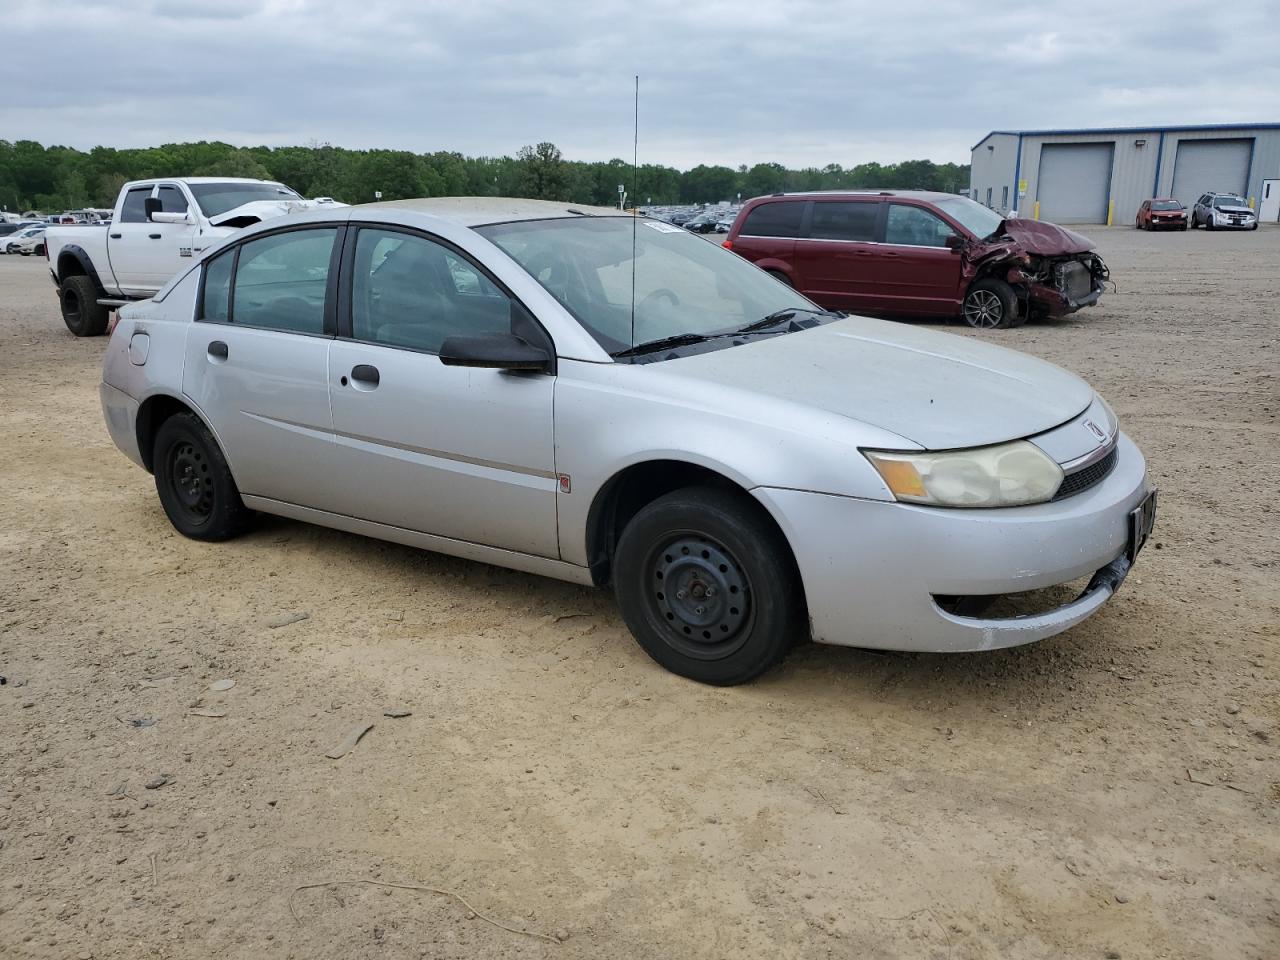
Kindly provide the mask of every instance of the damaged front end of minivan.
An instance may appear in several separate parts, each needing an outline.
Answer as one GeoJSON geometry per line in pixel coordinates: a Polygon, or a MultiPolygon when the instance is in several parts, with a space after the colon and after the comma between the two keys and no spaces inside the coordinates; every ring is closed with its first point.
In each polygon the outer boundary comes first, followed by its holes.
{"type": "Polygon", "coordinates": [[[1017,295],[1023,318],[1052,319],[1065,316],[1097,302],[1109,278],[1109,270],[1089,239],[1063,227],[1036,220],[1006,219],[994,233],[982,240],[969,243],[964,251],[964,278],[968,287],[989,277],[1007,283],[1017,295]]]}

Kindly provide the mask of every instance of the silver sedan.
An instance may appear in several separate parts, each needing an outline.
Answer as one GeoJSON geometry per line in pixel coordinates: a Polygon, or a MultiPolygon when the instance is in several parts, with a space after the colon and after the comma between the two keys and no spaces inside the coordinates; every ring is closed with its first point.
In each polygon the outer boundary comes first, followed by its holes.
{"type": "Polygon", "coordinates": [[[101,398],[109,431],[122,452],[151,473],[168,519],[186,537],[220,541],[245,531],[260,511],[584,584],[612,585],[625,621],[642,647],[668,670],[714,685],[745,682],[779,662],[796,639],[899,650],[968,651],[1026,643],[1058,633],[1090,616],[1117,590],[1152,528],[1155,503],[1142,456],[1104,401],[1082,380],[1046,362],[984,343],[905,325],[828,313],[732,253],[670,224],[604,210],[540,201],[451,198],[334,209],[265,223],[237,234],[175,278],[154,299],[122,309],[105,357],[101,398]]]}

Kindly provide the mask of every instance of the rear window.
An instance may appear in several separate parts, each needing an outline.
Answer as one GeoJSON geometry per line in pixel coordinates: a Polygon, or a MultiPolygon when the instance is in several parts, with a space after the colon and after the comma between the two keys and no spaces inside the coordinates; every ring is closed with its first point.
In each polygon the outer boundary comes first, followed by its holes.
{"type": "Polygon", "coordinates": [[[739,234],[741,235],[767,237],[794,238],[799,237],[799,229],[804,207],[804,202],[786,201],[761,204],[750,211],[739,234]]]}
{"type": "Polygon", "coordinates": [[[815,202],[807,237],[814,239],[874,242],[880,204],[876,202],[850,202],[821,201],[815,202]]]}

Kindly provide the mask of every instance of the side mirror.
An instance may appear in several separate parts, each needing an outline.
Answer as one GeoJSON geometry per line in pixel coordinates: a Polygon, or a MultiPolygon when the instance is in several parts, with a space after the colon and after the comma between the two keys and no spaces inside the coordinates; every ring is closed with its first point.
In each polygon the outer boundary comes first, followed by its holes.
{"type": "Polygon", "coordinates": [[[547,371],[550,366],[550,358],[546,350],[532,345],[514,334],[489,334],[472,336],[456,336],[445,339],[439,351],[439,359],[443,365],[518,371],[547,371]]]}
{"type": "Polygon", "coordinates": [[[153,221],[155,214],[162,212],[162,202],[159,198],[153,197],[148,197],[144,199],[144,213],[148,221],[153,221]]]}
{"type": "Polygon", "coordinates": [[[152,212],[149,217],[151,222],[160,223],[169,223],[188,224],[194,222],[189,212],[152,212]]]}
{"type": "Polygon", "coordinates": [[[960,253],[965,244],[965,240],[962,236],[955,234],[949,234],[945,240],[945,246],[954,253],[960,253]]]}

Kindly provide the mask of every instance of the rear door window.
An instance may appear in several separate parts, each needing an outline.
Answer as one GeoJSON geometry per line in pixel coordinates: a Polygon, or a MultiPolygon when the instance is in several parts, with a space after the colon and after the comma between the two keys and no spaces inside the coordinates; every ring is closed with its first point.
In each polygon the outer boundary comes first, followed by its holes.
{"type": "Polygon", "coordinates": [[[950,226],[930,212],[920,207],[890,203],[885,228],[885,243],[899,245],[933,247],[946,247],[946,239],[955,233],[950,226]]]}
{"type": "Polygon", "coordinates": [[[805,202],[782,201],[761,204],[750,211],[740,232],[741,235],[765,237],[798,238],[805,202]]]}
{"type": "Polygon", "coordinates": [[[810,226],[807,236],[812,239],[869,242],[874,241],[880,204],[876,202],[819,201],[814,203],[810,226]]]}

